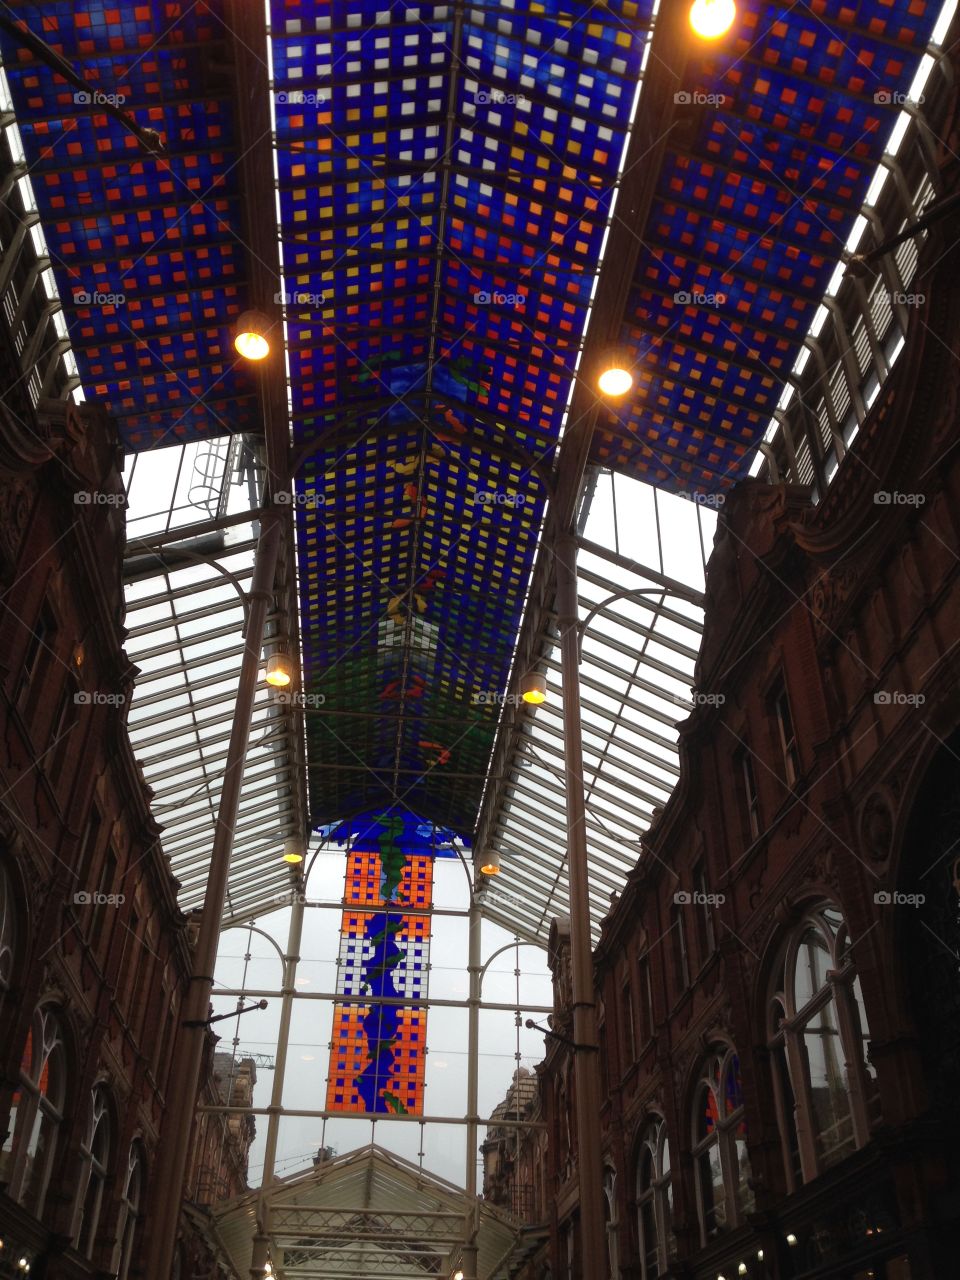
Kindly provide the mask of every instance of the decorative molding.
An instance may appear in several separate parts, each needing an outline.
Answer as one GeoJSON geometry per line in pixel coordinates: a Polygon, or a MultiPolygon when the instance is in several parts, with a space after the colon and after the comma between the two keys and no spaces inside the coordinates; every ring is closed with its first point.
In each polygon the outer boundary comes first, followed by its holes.
{"type": "Polygon", "coordinates": [[[891,854],[893,838],[893,814],[891,806],[885,794],[880,791],[874,791],[867,799],[862,807],[859,819],[859,840],[861,849],[874,863],[882,864],[887,862],[891,854]]]}

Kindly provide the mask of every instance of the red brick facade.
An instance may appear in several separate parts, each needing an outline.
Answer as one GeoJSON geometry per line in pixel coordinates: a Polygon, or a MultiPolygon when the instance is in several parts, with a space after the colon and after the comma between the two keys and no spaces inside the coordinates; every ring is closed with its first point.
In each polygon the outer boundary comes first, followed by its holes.
{"type": "MultiPolygon", "coordinates": [[[[705,632],[697,673],[698,706],[681,728],[682,781],[645,836],[638,864],[605,923],[595,960],[604,1095],[602,1118],[613,1261],[580,1257],[571,1047],[553,1039],[541,1068],[541,1108],[550,1126],[546,1168],[551,1244],[522,1274],[534,1277],[652,1277],[883,1280],[945,1280],[957,1274],[955,1235],[960,1219],[955,1093],[960,1057],[960,457],[957,447],[960,329],[959,262],[950,236],[930,238],[920,261],[927,302],[912,324],[902,356],[823,502],[813,508],[804,490],[745,481],[727,499],[708,572],[705,632]]],[[[554,932],[555,1028],[570,1033],[566,946],[562,925],[554,932]]]]}
{"type": "MultiPolygon", "coordinates": [[[[0,1275],[22,1275],[21,1256],[34,1276],[140,1276],[152,1200],[165,1191],[151,1181],[159,1135],[169,1101],[165,1093],[189,968],[187,925],[149,807],[150,795],[131,749],[124,721],[135,675],[124,655],[122,568],[124,528],[123,494],[114,431],[98,411],[50,404],[38,420],[23,403],[0,418],[0,956],[0,1133],[7,1136],[0,1162],[0,1275]]],[[[227,1194],[245,1188],[245,1144],[238,1160],[223,1117],[217,1117],[227,1151],[227,1194]]],[[[187,1239],[183,1275],[213,1275],[215,1264],[198,1240],[187,1239]]],[[[204,1096],[221,1101],[211,1080],[204,1096]]]]}

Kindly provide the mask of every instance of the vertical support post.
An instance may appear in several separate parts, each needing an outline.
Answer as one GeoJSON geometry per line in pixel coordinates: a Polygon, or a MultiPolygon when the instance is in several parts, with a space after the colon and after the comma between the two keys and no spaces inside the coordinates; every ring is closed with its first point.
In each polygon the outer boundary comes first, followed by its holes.
{"type": "Polygon", "coordinates": [[[574,1056],[576,1098],[582,1275],[604,1275],[607,1270],[600,1139],[600,1081],[591,938],[579,676],[576,538],[569,532],[558,535],[555,544],[558,625],[560,630],[569,884],[574,1056]]]}
{"type": "Polygon", "coordinates": [[[299,960],[304,916],[304,896],[302,891],[295,894],[288,933],[288,939],[284,965],[281,1012],[264,1158],[262,1185],[265,1189],[274,1180],[280,1115],[279,1110],[282,1104],[290,1028],[295,992],[296,971],[299,960]]]}
{"type": "Polygon", "coordinates": [[[268,1237],[259,1232],[253,1238],[252,1257],[250,1271],[251,1280],[264,1280],[265,1265],[268,1259],[268,1237]]]}
{"type": "Polygon", "coordinates": [[[481,998],[481,912],[477,900],[475,887],[472,887],[468,927],[468,993],[467,1102],[465,1188],[466,1211],[461,1269],[465,1280],[478,1280],[478,1229],[477,1169],[479,1085],[479,1017],[481,998]]]}
{"type": "Polygon", "coordinates": [[[156,1183],[159,1192],[154,1203],[147,1268],[147,1280],[170,1280],[198,1091],[208,1013],[246,757],[260,665],[264,627],[272,597],[281,540],[280,511],[264,511],[250,590],[242,661],[198,937],[193,951],[191,978],[176,1039],[168,1108],[161,1129],[156,1183]]]}

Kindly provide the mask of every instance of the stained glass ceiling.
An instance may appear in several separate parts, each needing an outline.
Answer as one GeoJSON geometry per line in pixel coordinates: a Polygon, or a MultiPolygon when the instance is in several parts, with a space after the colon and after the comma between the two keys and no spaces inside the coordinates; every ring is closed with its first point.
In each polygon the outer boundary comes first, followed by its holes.
{"type": "Polygon", "coordinates": [[[347,5],[273,3],[271,23],[280,215],[294,436],[301,458],[297,515],[304,618],[304,678],[314,820],[363,812],[387,799],[467,836],[474,825],[547,495],[544,479],[556,449],[635,93],[651,8],[624,0],[576,21],[554,5],[516,14],[509,4],[393,6],[369,0],[347,5]]]}
{"type": "Polygon", "coordinates": [[[7,33],[0,40],[31,177],[84,388],[112,410],[130,450],[262,428],[256,384],[232,353],[232,321],[250,304],[263,308],[284,327],[301,596],[304,696],[314,825],[396,805],[465,835],[473,829],[605,241],[607,274],[620,272],[624,246],[641,241],[618,333],[636,363],[637,393],[615,413],[601,411],[592,460],[675,491],[716,490],[745,474],[834,268],[937,15],[929,0],[821,0],[789,6],[742,0],[733,32],[714,47],[660,39],[686,12],[646,0],[596,4],[392,4],[376,0],[272,0],[261,83],[236,87],[237,44],[231,4],[148,3],[114,7],[90,0],[11,8],[104,97],[90,103],[7,33]],[[274,170],[281,273],[275,297],[253,296],[257,267],[244,232],[263,212],[239,181],[249,151],[274,170]],[[642,70],[650,56],[637,120],[651,147],[635,149],[634,167],[667,138],[660,158],[643,170],[642,215],[609,218],[642,70]],[[244,92],[270,95],[274,137],[243,137],[244,92]],[[109,98],[162,137],[166,150],[155,156],[102,107],[109,98]]]}
{"type": "Polygon", "coordinates": [[[62,1],[6,7],[68,61],[91,88],[85,96],[6,33],[0,42],[42,222],[86,394],[108,404],[129,450],[179,443],[199,436],[259,428],[259,415],[254,386],[245,372],[236,368],[230,331],[247,293],[246,250],[238,234],[241,225],[229,35],[217,6],[163,3],[111,5],[62,1]],[[131,112],[142,126],[159,132],[166,153],[152,156],[122,124],[96,108],[96,95],[131,112]]]}
{"type": "Polygon", "coordinates": [[[745,475],[847,240],[938,16],[940,4],[929,0],[815,0],[786,6],[751,0],[741,4],[729,36],[691,56],[675,85],[675,114],[646,224],[620,338],[637,366],[636,393],[619,412],[602,414],[594,448],[594,459],[672,491],[714,493],[745,475]]]}

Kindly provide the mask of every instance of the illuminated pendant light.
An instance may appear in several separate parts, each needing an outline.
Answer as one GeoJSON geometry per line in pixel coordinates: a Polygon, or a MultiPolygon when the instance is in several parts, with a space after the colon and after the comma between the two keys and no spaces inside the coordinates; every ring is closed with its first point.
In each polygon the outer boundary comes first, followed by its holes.
{"type": "Polygon", "coordinates": [[[521,697],[524,702],[531,705],[540,705],[546,701],[546,677],[542,673],[534,672],[529,672],[521,680],[521,697]]]}
{"type": "Polygon", "coordinates": [[[292,672],[288,655],[281,653],[274,653],[268,657],[265,677],[267,684],[274,688],[286,688],[292,682],[292,672]]]}
{"type": "Polygon", "coordinates": [[[299,840],[293,838],[289,838],[284,843],[283,861],[291,865],[298,865],[304,861],[304,857],[299,840]]]}
{"type": "Polygon", "coordinates": [[[633,386],[632,360],[629,354],[621,350],[616,350],[607,353],[601,360],[597,378],[597,386],[602,395],[611,399],[617,399],[627,394],[633,386]]]}
{"type": "Polygon", "coordinates": [[[728,31],[736,16],[736,7],[735,0],[694,0],[689,15],[690,24],[695,33],[705,39],[717,39],[728,31]]]}
{"type": "Polygon", "coordinates": [[[262,313],[255,310],[248,310],[241,315],[237,322],[234,343],[236,349],[241,356],[252,361],[262,361],[270,352],[270,345],[267,335],[271,327],[271,321],[262,313]]]}
{"type": "Polygon", "coordinates": [[[488,876],[493,876],[499,874],[501,869],[500,856],[498,852],[490,850],[482,862],[480,868],[482,874],[488,876]]]}

